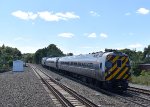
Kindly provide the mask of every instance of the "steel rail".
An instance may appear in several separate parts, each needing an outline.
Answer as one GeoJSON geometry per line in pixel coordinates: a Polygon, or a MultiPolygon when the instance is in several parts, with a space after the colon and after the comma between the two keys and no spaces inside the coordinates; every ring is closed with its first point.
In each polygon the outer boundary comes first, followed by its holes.
{"type": "Polygon", "coordinates": [[[77,93],[70,88],[64,85],[53,79],[47,74],[40,69],[38,68],[36,67],[35,69],[33,66],[33,68],[40,77],[44,84],[46,84],[46,86],[51,90],[49,91],[53,90],[53,94],[57,96],[57,97],[60,101],[61,102],[63,103],[64,107],[76,107],[70,102],[69,101],[69,100],[62,95],[59,91],[56,90],[58,89],[56,89],[48,83],[47,79],[42,78],[39,73],[38,74],[39,71],[43,73],[44,74],[49,78],[49,80],[53,82],[59,86],[63,89],[70,94],[80,102],[82,103],[84,107],[100,107],[89,100],[82,96],[77,93]],[[60,100],[63,98],[63,101],[60,100]],[[38,69],[38,73],[37,70],[37,68],[38,69]]]}
{"type": "Polygon", "coordinates": [[[48,88],[55,96],[60,102],[64,107],[74,107],[74,105],[69,102],[62,94],[49,84],[42,76],[38,73],[34,67],[31,68],[35,71],[42,81],[48,88]]]}

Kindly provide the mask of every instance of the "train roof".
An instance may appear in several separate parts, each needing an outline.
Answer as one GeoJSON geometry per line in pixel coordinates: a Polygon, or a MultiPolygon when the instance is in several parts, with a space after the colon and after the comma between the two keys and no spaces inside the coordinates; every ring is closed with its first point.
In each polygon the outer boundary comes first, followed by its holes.
{"type": "Polygon", "coordinates": [[[85,60],[91,60],[95,59],[96,61],[100,56],[101,58],[104,53],[100,52],[101,53],[94,53],[86,54],[82,54],[78,55],[70,56],[61,57],[60,60],[65,60],[69,61],[74,60],[74,61],[85,60]]]}
{"type": "Polygon", "coordinates": [[[83,60],[94,60],[95,59],[96,60],[102,57],[106,57],[108,55],[115,55],[124,56],[128,56],[126,54],[119,52],[97,52],[95,53],[83,54],[71,56],[60,57],[60,60],[65,60],[69,61],[74,60],[74,61],[78,60],[76,61],[83,60]]]}

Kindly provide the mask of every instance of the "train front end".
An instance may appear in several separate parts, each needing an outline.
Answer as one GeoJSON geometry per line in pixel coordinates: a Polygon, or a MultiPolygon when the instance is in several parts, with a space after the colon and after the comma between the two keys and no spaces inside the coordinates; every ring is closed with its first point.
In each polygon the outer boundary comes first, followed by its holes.
{"type": "Polygon", "coordinates": [[[131,69],[129,58],[126,54],[120,53],[111,53],[106,56],[105,67],[105,80],[110,86],[110,83],[112,88],[116,88],[122,90],[126,90],[128,87],[128,82],[131,78],[130,67],[131,69]]]}

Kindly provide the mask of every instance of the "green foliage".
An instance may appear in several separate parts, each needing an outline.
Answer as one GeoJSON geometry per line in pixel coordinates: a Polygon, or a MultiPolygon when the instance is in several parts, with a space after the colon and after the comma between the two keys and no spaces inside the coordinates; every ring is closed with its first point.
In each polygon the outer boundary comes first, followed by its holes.
{"type": "Polygon", "coordinates": [[[132,67],[131,71],[134,76],[139,76],[141,73],[141,69],[139,69],[139,64],[137,63],[136,62],[134,66],[132,63],[132,67]]]}
{"type": "Polygon", "coordinates": [[[132,81],[131,82],[136,84],[140,84],[150,86],[150,71],[146,71],[144,69],[138,77],[133,75],[132,76],[132,81]]]}
{"type": "Polygon", "coordinates": [[[47,47],[47,56],[54,57],[58,57],[64,55],[62,51],[55,46],[57,45],[51,44],[47,47]]]}
{"type": "Polygon", "coordinates": [[[1,48],[0,46],[0,72],[2,72],[6,70],[7,70],[11,69],[9,68],[12,67],[13,60],[20,59],[21,59],[22,55],[20,51],[16,48],[9,47],[4,45],[3,44],[1,48]]]}
{"type": "Polygon", "coordinates": [[[145,46],[143,54],[143,59],[145,63],[150,63],[150,57],[147,57],[145,56],[148,55],[150,56],[150,45],[148,45],[147,49],[145,46]]]}
{"type": "Polygon", "coordinates": [[[124,49],[123,50],[119,50],[122,52],[128,55],[131,61],[137,62],[138,63],[142,61],[142,59],[143,53],[140,51],[136,52],[136,50],[124,49]]]}
{"type": "MultiPolygon", "coordinates": [[[[138,51],[134,50],[126,49],[118,50],[128,55],[130,59],[131,68],[132,78],[132,83],[134,83],[146,85],[150,85],[150,71],[146,71],[139,69],[139,64],[144,63],[150,63],[150,57],[146,57],[146,55],[150,55],[150,44],[148,47],[144,48],[144,52],[140,51],[136,52],[138,51]]],[[[111,51],[111,49],[110,49],[106,51],[111,51]]]]}
{"type": "Polygon", "coordinates": [[[43,57],[57,57],[64,56],[63,52],[59,49],[55,46],[57,45],[51,44],[47,47],[42,49],[37,50],[34,55],[34,60],[36,64],[37,62],[37,64],[41,63],[42,56],[43,57]]]}
{"type": "Polygon", "coordinates": [[[67,53],[66,56],[73,56],[73,53],[67,53]]]}
{"type": "Polygon", "coordinates": [[[136,52],[136,50],[124,49],[123,50],[119,50],[122,52],[128,55],[130,59],[131,69],[132,74],[136,76],[139,76],[141,72],[141,70],[139,68],[139,64],[144,62],[143,61],[142,58],[143,60],[143,53],[140,51],[136,52]]]}
{"type": "Polygon", "coordinates": [[[30,53],[27,53],[22,55],[22,60],[27,63],[33,63],[34,61],[34,54],[30,53]]]}

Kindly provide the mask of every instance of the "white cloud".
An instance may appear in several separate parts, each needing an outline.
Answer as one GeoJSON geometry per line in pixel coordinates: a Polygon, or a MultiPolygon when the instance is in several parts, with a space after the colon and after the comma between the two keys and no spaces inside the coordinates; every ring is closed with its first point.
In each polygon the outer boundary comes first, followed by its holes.
{"type": "Polygon", "coordinates": [[[87,36],[90,38],[96,38],[97,37],[96,33],[92,33],[87,36]]]}
{"type": "Polygon", "coordinates": [[[80,17],[73,12],[68,12],[62,13],[58,12],[60,13],[55,13],[47,11],[38,12],[35,14],[32,12],[24,12],[20,10],[14,12],[12,12],[12,15],[23,20],[34,20],[39,17],[40,18],[46,21],[55,21],[66,20],[66,21],[70,19],[79,19],[80,17]]]}
{"type": "Polygon", "coordinates": [[[93,16],[100,16],[97,12],[93,11],[90,11],[90,14],[93,16]]]}
{"type": "Polygon", "coordinates": [[[150,10],[149,10],[145,8],[139,8],[136,13],[143,14],[144,15],[149,14],[150,10]]]}
{"type": "Polygon", "coordinates": [[[132,44],[127,47],[131,48],[139,48],[143,47],[143,45],[138,43],[134,44],[132,44]]]}
{"type": "Polygon", "coordinates": [[[102,38],[108,38],[108,35],[105,33],[101,33],[100,36],[102,38]]]}
{"type": "MultiPolygon", "coordinates": [[[[97,36],[97,34],[93,32],[94,33],[89,34],[87,33],[83,34],[86,36],[87,34],[89,38],[96,38],[97,36]]],[[[108,38],[108,35],[105,33],[100,33],[100,37],[103,38],[108,38]]]]}
{"type": "Polygon", "coordinates": [[[32,12],[25,12],[18,10],[19,11],[12,12],[12,15],[21,19],[25,20],[29,20],[29,19],[33,20],[37,18],[37,14],[33,14],[32,12]]]}
{"type": "Polygon", "coordinates": [[[71,38],[75,35],[71,33],[62,33],[57,35],[60,37],[69,38],[71,38]]]}
{"type": "Polygon", "coordinates": [[[46,21],[58,21],[63,20],[76,19],[80,18],[80,17],[76,15],[72,12],[60,13],[56,13],[45,11],[43,12],[38,12],[38,14],[40,18],[45,20],[46,21]]]}
{"type": "Polygon", "coordinates": [[[44,12],[38,12],[38,14],[40,18],[45,20],[46,21],[59,21],[59,17],[50,12],[46,11],[44,12]]]}
{"type": "Polygon", "coordinates": [[[61,18],[66,19],[73,19],[80,18],[80,17],[76,15],[72,12],[68,12],[64,13],[56,13],[55,15],[61,18]]]}

